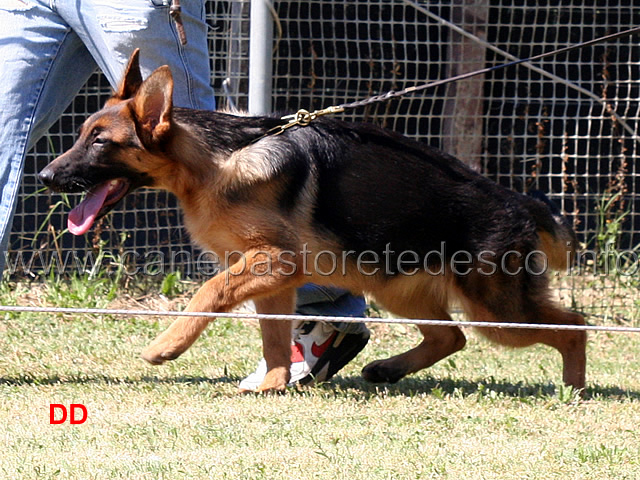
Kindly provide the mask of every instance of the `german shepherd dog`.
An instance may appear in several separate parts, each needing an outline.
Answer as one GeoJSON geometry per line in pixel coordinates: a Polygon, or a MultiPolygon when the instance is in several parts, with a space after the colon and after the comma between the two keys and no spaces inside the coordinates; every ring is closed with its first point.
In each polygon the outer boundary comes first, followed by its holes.
{"type": "MultiPolygon", "coordinates": [[[[143,82],[136,52],[132,56],[117,92],[106,103],[103,109],[87,118],[73,147],[42,170],[40,180],[56,192],[88,192],[84,201],[71,211],[68,224],[72,233],[81,234],[129,193],[141,186],[169,190],[180,200],[188,232],[199,245],[227,260],[224,270],[206,282],[189,302],[188,311],[225,312],[252,298],[259,314],[293,313],[297,287],[309,282],[344,287],[355,293],[364,292],[389,311],[406,318],[448,319],[452,304],[461,305],[470,318],[477,321],[584,325],[583,316],[560,309],[550,299],[546,267],[564,268],[572,261],[574,238],[571,228],[544,201],[507,190],[477,173],[449,155],[401,135],[371,125],[321,118],[308,125],[290,128],[278,135],[263,135],[284,122],[277,118],[175,108],[172,104],[173,79],[169,67],[159,67],[143,82]]],[[[395,382],[462,349],[467,340],[458,327],[419,325],[424,338],[414,349],[387,359],[372,362],[363,369],[363,377],[370,382],[395,382]]],[[[556,348],[563,357],[563,382],[580,390],[585,386],[585,331],[481,328],[480,334],[502,345],[522,348],[539,342],[556,348]]],[[[263,352],[268,372],[258,391],[284,391],[289,379],[291,322],[261,320],[263,352]]],[[[209,323],[209,317],[178,318],[143,351],[142,358],[155,365],[174,359],[190,347],[209,323]]]]}

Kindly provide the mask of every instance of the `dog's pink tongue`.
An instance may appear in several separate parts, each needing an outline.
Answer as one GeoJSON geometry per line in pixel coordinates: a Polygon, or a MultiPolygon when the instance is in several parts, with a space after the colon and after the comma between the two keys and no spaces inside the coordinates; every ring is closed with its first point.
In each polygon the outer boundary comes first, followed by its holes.
{"type": "Polygon", "coordinates": [[[83,201],[70,211],[68,218],[68,228],[71,233],[75,235],[81,235],[87,232],[91,227],[96,217],[103,205],[109,191],[109,181],[99,185],[88,192],[83,201]]]}

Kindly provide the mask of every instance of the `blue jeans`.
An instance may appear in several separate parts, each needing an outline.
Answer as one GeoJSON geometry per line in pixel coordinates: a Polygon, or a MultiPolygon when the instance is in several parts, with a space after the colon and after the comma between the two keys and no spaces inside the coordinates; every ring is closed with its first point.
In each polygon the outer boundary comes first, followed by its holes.
{"type": "MultiPolygon", "coordinates": [[[[336,288],[329,288],[313,284],[307,284],[297,290],[297,298],[296,313],[304,315],[323,316],[340,316],[363,317],[365,312],[366,304],[363,297],[351,295],[348,291],[336,288]]],[[[341,332],[351,334],[362,334],[368,330],[365,324],[361,322],[354,323],[348,322],[336,322],[331,324],[335,329],[341,332]]]]}
{"type": "Polygon", "coordinates": [[[2,271],[23,170],[25,154],[60,116],[98,66],[103,71],[112,86],[116,88],[131,53],[137,47],[141,48],[141,70],[145,77],[160,65],[169,64],[175,79],[174,102],[177,106],[206,109],[215,109],[215,98],[210,82],[210,71],[206,32],[204,0],[182,0],[182,16],[188,41],[186,47],[180,44],[174,23],[169,14],[169,0],[30,0],[0,0],[0,272],[2,271]]]}

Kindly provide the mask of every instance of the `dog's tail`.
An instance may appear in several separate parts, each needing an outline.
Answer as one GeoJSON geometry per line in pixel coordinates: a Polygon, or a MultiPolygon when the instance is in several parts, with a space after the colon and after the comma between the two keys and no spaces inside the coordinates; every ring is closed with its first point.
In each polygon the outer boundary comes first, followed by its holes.
{"type": "Polygon", "coordinates": [[[541,191],[536,190],[528,192],[527,207],[537,223],[538,234],[540,241],[539,249],[546,255],[549,267],[556,270],[567,270],[573,265],[578,247],[578,242],[574,231],[567,218],[563,216],[558,207],[541,191]]]}

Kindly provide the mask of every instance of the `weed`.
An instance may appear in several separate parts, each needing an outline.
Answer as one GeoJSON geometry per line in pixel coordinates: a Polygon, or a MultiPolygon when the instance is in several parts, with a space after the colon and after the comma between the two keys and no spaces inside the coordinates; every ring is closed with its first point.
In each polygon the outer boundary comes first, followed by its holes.
{"type": "Polygon", "coordinates": [[[185,291],[189,289],[188,282],[183,281],[180,271],[176,271],[168,274],[163,278],[160,287],[160,292],[165,296],[169,298],[173,298],[182,295],[185,291]]]}
{"type": "Polygon", "coordinates": [[[558,401],[564,404],[577,404],[581,399],[581,394],[580,390],[576,389],[572,386],[560,385],[557,390],[557,397],[558,401]]]}
{"type": "MultiPolygon", "coordinates": [[[[598,224],[595,239],[596,248],[599,253],[597,267],[602,271],[613,273],[615,275],[619,275],[622,271],[620,263],[616,261],[620,256],[620,243],[621,237],[624,231],[623,226],[625,220],[631,209],[622,207],[621,199],[622,193],[617,191],[617,193],[603,195],[597,204],[598,220],[598,224]]],[[[624,266],[629,267],[632,265],[625,265],[624,266]]]]}

